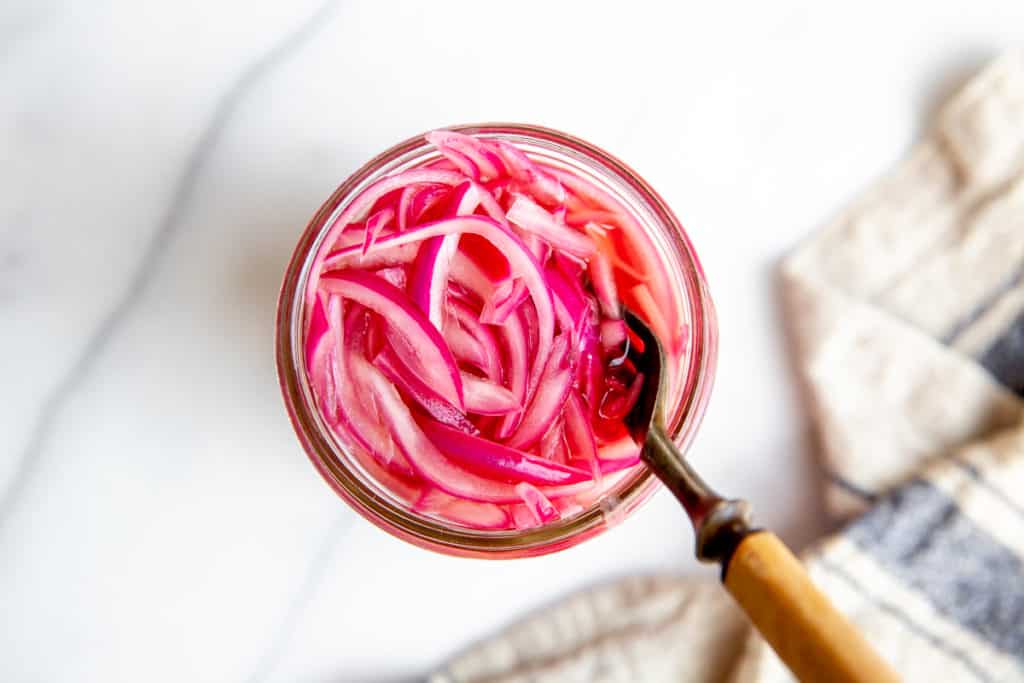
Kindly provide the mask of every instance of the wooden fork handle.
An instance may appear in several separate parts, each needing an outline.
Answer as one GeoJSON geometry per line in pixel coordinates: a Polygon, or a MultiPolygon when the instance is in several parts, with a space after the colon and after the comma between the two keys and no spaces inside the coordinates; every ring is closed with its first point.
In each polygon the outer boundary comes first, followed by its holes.
{"type": "Polygon", "coordinates": [[[743,538],[728,561],[723,578],[724,585],[758,630],[792,672],[803,682],[854,683],[892,683],[901,680],[858,631],[811,581],[803,566],[773,533],[758,530],[743,538]]]}

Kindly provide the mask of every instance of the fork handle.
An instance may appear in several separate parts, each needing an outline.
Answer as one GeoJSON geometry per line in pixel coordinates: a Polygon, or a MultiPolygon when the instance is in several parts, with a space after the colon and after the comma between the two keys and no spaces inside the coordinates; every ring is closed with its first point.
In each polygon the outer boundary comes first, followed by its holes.
{"type": "Polygon", "coordinates": [[[858,631],[811,581],[803,566],[774,534],[766,531],[754,531],[742,539],[723,569],[724,585],[764,638],[800,681],[820,681],[832,683],[894,683],[901,680],[858,631]]]}
{"type": "Polygon", "coordinates": [[[852,683],[892,683],[900,679],[855,628],[811,581],[802,565],[774,534],[753,528],[746,501],[725,499],[709,487],[694,470],[659,422],[655,421],[648,430],[642,457],[682,505],[692,521],[696,535],[696,554],[702,561],[722,564],[724,585],[764,638],[796,676],[803,682],[852,683]]]}

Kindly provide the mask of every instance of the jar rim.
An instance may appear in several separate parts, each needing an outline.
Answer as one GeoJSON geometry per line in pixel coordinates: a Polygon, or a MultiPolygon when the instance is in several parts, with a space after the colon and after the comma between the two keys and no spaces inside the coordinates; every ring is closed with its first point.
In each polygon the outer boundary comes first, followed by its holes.
{"type": "MultiPolygon", "coordinates": [[[[278,377],[289,418],[306,453],[325,481],[353,508],[376,526],[415,545],[450,555],[493,558],[535,556],[570,547],[598,534],[633,512],[657,490],[658,480],[647,467],[638,467],[636,472],[582,513],[565,520],[526,530],[492,531],[474,530],[415,513],[371,489],[335,450],[345,448],[329,434],[316,407],[304,367],[301,338],[304,316],[305,291],[311,264],[332,218],[369,183],[392,172],[404,163],[423,163],[418,155],[434,149],[421,135],[404,140],[376,156],[348,177],[319,208],[303,231],[287,267],[278,301],[275,348],[278,377]]],[[[446,130],[541,145],[554,153],[566,155],[614,183],[618,200],[623,189],[653,217],[677,260],[684,291],[680,293],[688,324],[684,373],[671,417],[667,415],[670,433],[683,451],[689,446],[702,419],[711,390],[717,356],[717,329],[714,309],[700,262],[682,225],[657,192],[630,167],[597,146],[563,132],[535,125],[503,122],[449,126],[446,130]]],[[[651,220],[638,221],[649,233],[651,220]]]]}

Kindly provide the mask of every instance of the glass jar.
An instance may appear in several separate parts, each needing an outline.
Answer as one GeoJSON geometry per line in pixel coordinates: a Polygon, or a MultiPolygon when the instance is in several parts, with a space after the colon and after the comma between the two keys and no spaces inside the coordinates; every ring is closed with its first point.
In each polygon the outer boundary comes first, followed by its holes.
{"type": "MultiPolygon", "coordinates": [[[[302,341],[305,291],[312,263],[329,225],[354,197],[379,178],[438,159],[440,154],[419,135],[397,145],[368,162],[337,189],[313,217],[299,241],[286,272],[278,304],[276,340],[276,357],[279,379],[288,412],[298,437],[315,467],[338,494],[369,521],[392,534],[424,548],[453,555],[492,558],[536,556],[571,547],[621,521],[653,494],[660,482],[642,465],[588,508],[573,517],[532,529],[499,531],[474,530],[419,513],[390,494],[361,470],[343,443],[338,442],[319,414],[307,376],[302,341]]],[[[684,322],[685,354],[668,401],[667,430],[685,453],[701,421],[711,389],[717,353],[717,329],[714,311],[699,259],[678,220],[657,193],[629,167],[597,147],[565,133],[531,125],[499,123],[450,127],[465,134],[506,140],[546,164],[561,167],[587,179],[619,200],[647,233],[671,280],[662,285],[673,289],[679,308],[678,319],[684,322]]]]}

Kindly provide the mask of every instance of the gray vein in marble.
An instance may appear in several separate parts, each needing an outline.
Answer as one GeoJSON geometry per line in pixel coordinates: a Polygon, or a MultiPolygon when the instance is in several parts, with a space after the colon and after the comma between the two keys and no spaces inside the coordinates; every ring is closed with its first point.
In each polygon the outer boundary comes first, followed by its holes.
{"type": "Polygon", "coordinates": [[[197,188],[200,174],[229,122],[244,98],[258,83],[313,36],[337,6],[337,0],[327,0],[301,25],[244,68],[237,79],[219,100],[210,121],[201,134],[176,185],[165,213],[148,244],[122,295],[102,320],[67,373],[44,398],[37,418],[29,433],[28,441],[18,459],[7,489],[0,500],[0,533],[4,532],[13,511],[23,496],[36,470],[49,433],[68,401],[87,379],[97,359],[145,294],[172,240],[180,230],[182,217],[197,188]]]}
{"type": "Polygon", "coordinates": [[[334,521],[325,536],[308,567],[304,576],[286,610],[284,617],[272,639],[268,648],[258,660],[252,674],[246,679],[246,683],[260,683],[268,679],[274,672],[281,657],[285,652],[305,610],[315,594],[330,564],[330,560],[344,532],[351,528],[352,514],[342,514],[334,521]]]}

